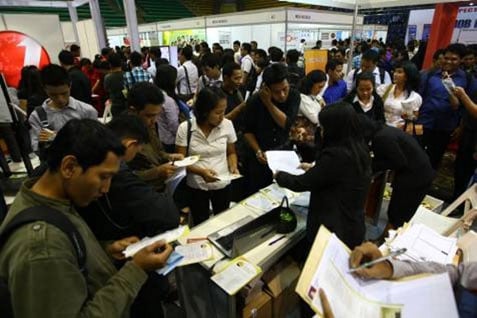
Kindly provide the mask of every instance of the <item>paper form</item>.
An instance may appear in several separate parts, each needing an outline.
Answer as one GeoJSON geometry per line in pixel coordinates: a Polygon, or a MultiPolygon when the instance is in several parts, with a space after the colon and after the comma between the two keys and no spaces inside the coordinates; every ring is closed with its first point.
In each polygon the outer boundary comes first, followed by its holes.
{"type": "Polygon", "coordinates": [[[140,241],[136,243],[129,245],[123,252],[126,258],[131,257],[141,249],[154,243],[163,240],[169,243],[175,241],[180,237],[188,232],[188,226],[180,226],[173,230],[168,231],[153,237],[145,237],[140,241]]]}
{"type": "Polygon", "coordinates": [[[300,164],[300,160],[297,154],[293,151],[266,151],[267,162],[269,167],[272,172],[282,171],[287,172],[294,175],[300,175],[306,172],[299,168],[298,168],[300,164]]]}
{"type": "Polygon", "coordinates": [[[390,249],[394,250],[402,248],[407,248],[407,252],[397,257],[401,260],[422,261],[432,261],[444,264],[452,264],[455,255],[457,251],[457,239],[442,236],[427,226],[420,224],[414,224],[408,229],[396,237],[390,244],[390,249]]]}
{"type": "Polygon", "coordinates": [[[349,254],[344,248],[334,234],[328,242],[327,248],[321,258],[328,261],[321,262],[313,278],[308,291],[308,297],[311,299],[314,306],[322,311],[322,307],[318,293],[319,287],[324,290],[330,303],[333,312],[336,317],[382,317],[383,307],[386,307],[389,312],[400,313],[400,306],[387,305],[367,299],[360,294],[362,292],[361,281],[355,278],[351,274],[347,273],[349,269],[349,254]]]}
{"type": "Polygon", "coordinates": [[[247,284],[261,273],[261,269],[242,258],[238,258],[231,261],[223,270],[211,277],[211,280],[215,282],[219,286],[230,295],[234,295],[236,293],[247,284]]]}
{"type": "Polygon", "coordinates": [[[438,233],[442,235],[457,222],[460,220],[449,217],[443,216],[428,209],[420,205],[416,212],[410,221],[410,224],[422,224],[432,229],[438,233]]]}
{"type": "Polygon", "coordinates": [[[195,164],[198,160],[199,162],[200,156],[198,155],[194,155],[196,156],[191,156],[187,157],[182,160],[175,161],[173,162],[174,166],[179,167],[186,167],[195,164]]]}
{"type": "Polygon", "coordinates": [[[184,245],[177,246],[174,251],[183,256],[182,261],[177,266],[182,266],[190,264],[197,263],[211,259],[213,255],[212,248],[209,243],[204,241],[205,242],[200,242],[184,245]]]}
{"type": "Polygon", "coordinates": [[[262,193],[266,196],[273,201],[277,203],[281,203],[282,200],[285,195],[291,202],[296,196],[297,198],[298,194],[291,191],[285,188],[280,187],[277,183],[272,183],[271,185],[267,187],[260,190],[260,193],[262,193]]]}
{"type": "Polygon", "coordinates": [[[251,208],[260,214],[263,214],[279,206],[279,203],[270,199],[270,198],[266,196],[263,193],[259,192],[244,200],[242,203],[244,205],[251,208]]]}

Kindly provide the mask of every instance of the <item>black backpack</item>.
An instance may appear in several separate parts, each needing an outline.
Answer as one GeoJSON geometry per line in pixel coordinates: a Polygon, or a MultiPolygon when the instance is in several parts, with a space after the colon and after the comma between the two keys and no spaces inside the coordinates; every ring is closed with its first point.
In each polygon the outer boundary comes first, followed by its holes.
{"type": "MultiPolygon", "coordinates": [[[[8,239],[11,234],[18,228],[26,224],[38,221],[44,221],[56,227],[65,233],[71,242],[75,250],[79,267],[84,276],[87,277],[87,271],[85,266],[86,262],[86,250],[84,242],[80,234],[68,218],[61,212],[46,206],[34,206],[26,209],[22,211],[11,220],[0,234],[0,250],[8,239]]],[[[5,277],[0,277],[0,309],[1,317],[5,318],[14,317],[10,294],[8,287],[8,281],[5,277]]]]}

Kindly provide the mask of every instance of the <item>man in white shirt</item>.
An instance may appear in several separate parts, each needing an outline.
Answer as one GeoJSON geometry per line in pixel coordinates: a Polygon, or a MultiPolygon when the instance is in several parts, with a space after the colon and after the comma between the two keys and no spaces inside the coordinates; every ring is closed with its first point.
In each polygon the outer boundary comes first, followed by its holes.
{"type": "Polygon", "coordinates": [[[373,73],[375,77],[375,83],[376,87],[382,84],[392,84],[391,78],[388,72],[383,69],[378,67],[377,64],[379,59],[379,55],[375,50],[370,49],[363,53],[361,60],[361,66],[359,70],[353,70],[349,72],[346,78],[347,90],[349,92],[355,87],[356,77],[359,73],[367,71],[373,73]]]}
{"type": "Polygon", "coordinates": [[[248,82],[248,80],[254,66],[252,57],[250,55],[251,49],[251,45],[248,43],[242,43],[240,53],[242,57],[241,62],[241,68],[243,72],[242,82],[242,86],[245,86],[248,82]]]}
{"type": "Polygon", "coordinates": [[[178,94],[180,96],[189,96],[192,98],[197,89],[198,81],[198,70],[196,66],[191,62],[193,55],[192,49],[189,45],[180,50],[179,56],[179,60],[181,65],[178,69],[176,82],[178,94]]]}
{"type": "Polygon", "coordinates": [[[149,51],[150,65],[147,69],[147,72],[152,75],[153,80],[156,76],[156,61],[160,60],[162,55],[162,54],[159,47],[151,47],[149,51]]]}
{"type": "Polygon", "coordinates": [[[241,53],[240,51],[241,45],[240,41],[237,40],[233,42],[234,57],[234,61],[238,64],[240,65],[241,61],[241,53]]]}

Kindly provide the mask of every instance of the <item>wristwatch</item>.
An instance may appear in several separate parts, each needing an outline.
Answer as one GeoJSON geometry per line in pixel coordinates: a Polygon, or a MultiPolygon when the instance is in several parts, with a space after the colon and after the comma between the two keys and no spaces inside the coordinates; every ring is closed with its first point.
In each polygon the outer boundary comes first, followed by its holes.
{"type": "Polygon", "coordinates": [[[260,150],[257,150],[256,155],[257,159],[258,158],[261,156],[262,156],[263,153],[262,150],[258,149],[260,150]]]}

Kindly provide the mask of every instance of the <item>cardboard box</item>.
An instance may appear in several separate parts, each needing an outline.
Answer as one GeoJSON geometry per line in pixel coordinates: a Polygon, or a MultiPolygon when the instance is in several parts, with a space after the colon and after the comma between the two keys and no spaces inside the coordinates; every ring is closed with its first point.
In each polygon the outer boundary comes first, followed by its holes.
{"type": "Polygon", "coordinates": [[[275,265],[261,277],[265,284],[265,290],[272,298],[272,317],[277,318],[284,318],[299,305],[299,297],[295,292],[295,288],[301,271],[297,264],[290,258],[286,258],[275,265]]]}
{"type": "Polygon", "coordinates": [[[242,311],[242,318],[272,318],[272,298],[265,292],[261,291],[258,295],[251,300],[244,308],[242,311]]]}

